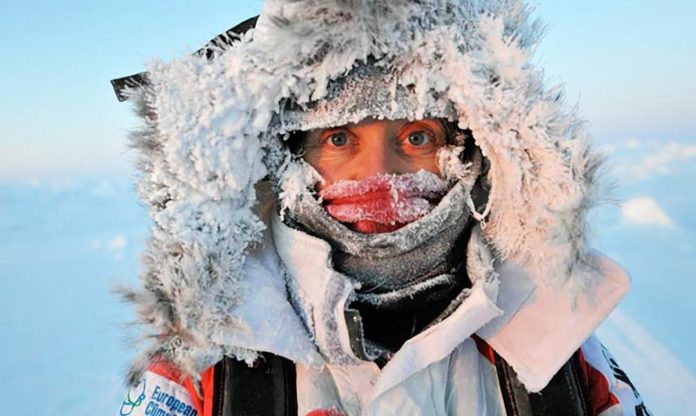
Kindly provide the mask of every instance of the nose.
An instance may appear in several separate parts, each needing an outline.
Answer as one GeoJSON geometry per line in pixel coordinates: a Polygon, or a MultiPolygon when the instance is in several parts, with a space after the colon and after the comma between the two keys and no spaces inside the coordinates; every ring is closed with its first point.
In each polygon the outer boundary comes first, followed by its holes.
{"type": "Polygon", "coordinates": [[[355,175],[355,179],[361,180],[368,177],[386,174],[396,174],[407,173],[397,152],[391,144],[391,139],[384,134],[380,134],[367,138],[362,147],[360,157],[356,158],[355,175]]]}
{"type": "Polygon", "coordinates": [[[365,128],[360,131],[360,148],[358,156],[354,160],[353,176],[358,180],[378,175],[407,173],[402,161],[394,144],[394,133],[388,124],[382,122],[376,122],[365,128]]]}

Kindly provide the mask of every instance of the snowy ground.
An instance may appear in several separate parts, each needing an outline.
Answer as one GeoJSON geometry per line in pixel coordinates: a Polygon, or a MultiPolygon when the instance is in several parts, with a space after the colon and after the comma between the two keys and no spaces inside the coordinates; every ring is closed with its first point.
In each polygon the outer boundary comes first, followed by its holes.
{"type": "MultiPolygon", "coordinates": [[[[11,400],[4,403],[6,414],[49,415],[115,415],[122,399],[122,372],[132,351],[124,324],[133,316],[109,291],[115,284],[136,284],[138,254],[147,233],[148,219],[136,200],[128,177],[57,182],[11,183],[0,184],[0,322],[4,338],[0,346],[0,391],[11,400]]],[[[622,305],[600,329],[600,336],[623,365],[655,414],[687,415],[676,407],[696,408],[696,360],[690,338],[696,323],[696,305],[692,300],[696,262],[696,199],[692,186],[696,177],[696,141],[664,143],[631,141],[606,146],[616,167],[615,176],[621,185],[614,195],[625,203],[602,208],[594,216],[595,246],[619,261],[633,274],[634,286],[622,305]]]]}

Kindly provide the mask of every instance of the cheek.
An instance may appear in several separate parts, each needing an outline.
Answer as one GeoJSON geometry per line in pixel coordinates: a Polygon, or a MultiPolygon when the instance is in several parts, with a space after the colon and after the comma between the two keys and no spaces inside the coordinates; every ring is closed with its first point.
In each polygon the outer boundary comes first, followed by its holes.
{"type": "Polygon", "coordinates": [[[438,163],[437,152],[431,154],[408,158],[405,162],[408,166],[408,172],[416,172],[420,170],[424,170],[435,174],[440,175],[440,171],[438,163]]]}
{"type": "Polygon", "coordinates": [[[429,160],[426,166],[423,167],[423,169],[435,174],[439,176],[441,176],[441,175],[438,163],[437,153],[436,152],[429,160]]]}
{"type": "Polygon", "coordinates": [[[338,158],[322,156],[320,151],[310,153],[306,153],[304,159],[308,163],[321,175],[325,182],[323,184],[319,183],[316,187],[320,190],[339,180],[343,179],[342,177],[347,164],[338,158]]]}
{"type": "Polygon", "coordinates": [[[343,179],[335,170],[331,169],[327,169],[319,167],[314,166],[324,180],[323,184],[321,182],[316,185],[317,190],[322,190],[327,187],[340,180],[343,179]]]}

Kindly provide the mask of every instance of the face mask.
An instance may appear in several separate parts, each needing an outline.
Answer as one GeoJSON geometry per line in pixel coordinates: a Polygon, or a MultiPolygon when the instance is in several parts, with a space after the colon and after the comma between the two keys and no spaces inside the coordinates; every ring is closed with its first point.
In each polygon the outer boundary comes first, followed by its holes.
{"type": "Polygon", "coordinates": [[[435,206],[450,187],[449,182],[425,171],[400,175],[392,174],[374,176],[358,181],[340,181],[321,190],[319,195],[328,214],[351,229],[361,233],[382,233],[394,231],[427,215],[435,206]]]}

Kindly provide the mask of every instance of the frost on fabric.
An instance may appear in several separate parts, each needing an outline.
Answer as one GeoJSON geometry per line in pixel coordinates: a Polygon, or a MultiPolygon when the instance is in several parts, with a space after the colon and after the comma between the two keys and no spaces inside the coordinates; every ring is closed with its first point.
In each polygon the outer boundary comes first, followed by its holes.
{"type": "Polygon", "coordinates": [[[438,151],[437,156],[438,167],[442,176],[452,181],[459,180],[463,180],[471,176],[473,172],[471,168],[473,163],[469,162],[462,162],[461,157],[462,152],[465,150],[463,146],[453,146],[449,145],[443,147],[438,151]]]}
{"type": "MultiPolygon", "coordinates": [[[[488,173],[490,213],[484,233],[486,241],[502,259],[515,261],[543,282],[563,282],[573,269],[585,262],[585,213],[593,203],[598,159],[586,140],[584,129],[576,114],[567,108],[559,89],[545,88],[542,73],[530,63],[531,51],[540,35],[540,25],[530,18],[530,9],[518,0],[453,1],[321,0],[268,0],[256,27],[213,61],[188,56],[168,63],[154,62],[149,68],[150,85],[141,98],[146,129],[133,135],[133,144],[139,151],[139,193],[155,221],[142,274],[144,290],[130,296],[140,309],[140,317],[158,337],[143,354],[144,360],[161,353],[185,371],[195,373],[225,354],[250,357],[253,351],[211,341],[211,332],[238,331],[241,323],[229,312],[246,296],[239,277],[250,245],[258,241],[265,224],[253,213],[257,198],[254,185],[268,174],[277,189],[284,213],[299,205],[304,196],[312,196],[319,177],[288,158],[280,139],[290,131],[341,125],[369,117],[417,119],[428,116],[446,118],[471,131],[478,146],[491,165],[488,173]]],[[[395,234],[412,237],[421,226],[417,220],[395,234]]],[[[352,236],[345,249],[351,252],[364,242],[361,236],[352,236]]],[[[386,233],[374,239],[375,244],[394,237],[386,233]]],[[[413,202],[414,213],[426,208],[413,202]]],[[[397,243],[408,245],[407,237],[397,243]]]]}
{"type": "Polygon", "coordinates": [[[435,174],[423,170],[410,174],[384,174],[357,181],[339,181],[321,190],[319,194],[325,205],[328,213],[338,221],[346,223],[354,223],[362,221],[368,221],[387,225],[402,224],[414,221],[428,214],[439,200],[449,189],[449,182],[441,179],[435,174]]]}
{"type": "MultiPolygon", "coordinates": [[[[476,212],[470,200],[467,204],[478,221],[486,218],[486,235],[502,257],[522,264],[541,282],[562,283],[585,257],[585,212],[592,205],[596,157],[588,150],[581,124],[574,113],[566,108],[558,89],[545,89],[542,74],[530,64],[531,51],[541,32],[539,23],[529,19],[530,9],[520,1],[485,1],[476,6],[443,0],[419,5],[418,20],[403,19],[401,25],[390,33],[376,29],[379,40],[389,46],[381,60],[371,63],[367,56],[371,51],[365,46],[366,57],[349,67],[329,67],[322,64],[316,67],[322,100],[297,101],[299,109],[291,111],[281,109],[287,128],[299,130],[358,122],[366,117],[416,119],[429,116],[456,120],[460,128],[469,128],[483,154],[491,163],[488,181],[491,187],[489,201],[482,212],[476,212]],[[398,35],[403,31],[417,33],[411,38],[398,35]]],[[[325,29],[334,34],[325,45],[346,46],[357,40],[350,34],[333,33],[343,24],[352,25],[351,17],[362,16],[371,21],[364,13],[383,7],[410,16],[408,6],[400,2],[389,5],[385,2],[353,3],[337,6],[357,9],[331,21],[331,28],[325,28],[313,12],[314,1],[297,3],[298,16],[314,22],[291,23],[289,37],[295,36],[297,27],[304,26],[325,29]]]]}
{"type": "MultiPolygon", "coordinates": [[[[438,164],[441,174],[446,178],[452,181],[458,180],[472,183],[476,181],[481,170],[472,168],[475,163],[482,166],[483,162],[481,154],[477,152],[474,161],[462,162],[461,156],[465,149],[464,146],[445,146],[439,150],[437,156],[438,164]]],[[[490,212],[490,204],[488,200],[482,212],[478,212],[471,195],[467,198],[466,204],[473,217],[480,222],[482,227],[486,227],[486,220],[490,212]]]]}
{"type": "Polygon", "coordinates": [[[285,213],[288,209],[293,210],[297,205],[299,200],[304,197],[309,198],[313,197],[314,187],[324,181],[320,174],[309,164],[301,160],[295,160],[292,156],[287,156],[285,163],[278,169],[281,186],[278,192],[278,198],[280,205],[281,218],[284,218],[285,213]]]}
{"type": "Polygon", "coordinates": [[[398,289],[382,293],[356,293],[356,299],[362,302],[378,306],[393,305],[405,299],[412,299],[421,293],[427,292],[439,287],[449,287],[455,284],[456,278],[453,274],[441,274],[429,279],[398,289]]]}
{"type": "Polygon", "coordinates": [[[227,82],[208,66],[206,61],[193,56],[169,65],[156,62],[150,67],[151,85],[136,98],[145,121],[145,127],[131,136],[134,147],[140,151],[138,191],[141,197],[149,206],[154,225],[144,256],[143,278],[145,290],[125,294],[135,303],[142,321],[151,325],[151,342],[131,369],[130,379],[136,379],[154,357],[170,361],[183,371],[194,376],[226,354],[249,360],[256,353],[231,345],[217,345],[210,341],[217,330],[244,331],[245,324],[230,312],[244,297],[245,288],[239,283],[248,246],[260,238],[264,225],[253,213],[252,209],[256,203],[255,183],[265,176],[262,144],[246,123],[250,108],[229,98],[232,90],[220,94],[218,106],[212,103],[207,91],[227,82]]]}

